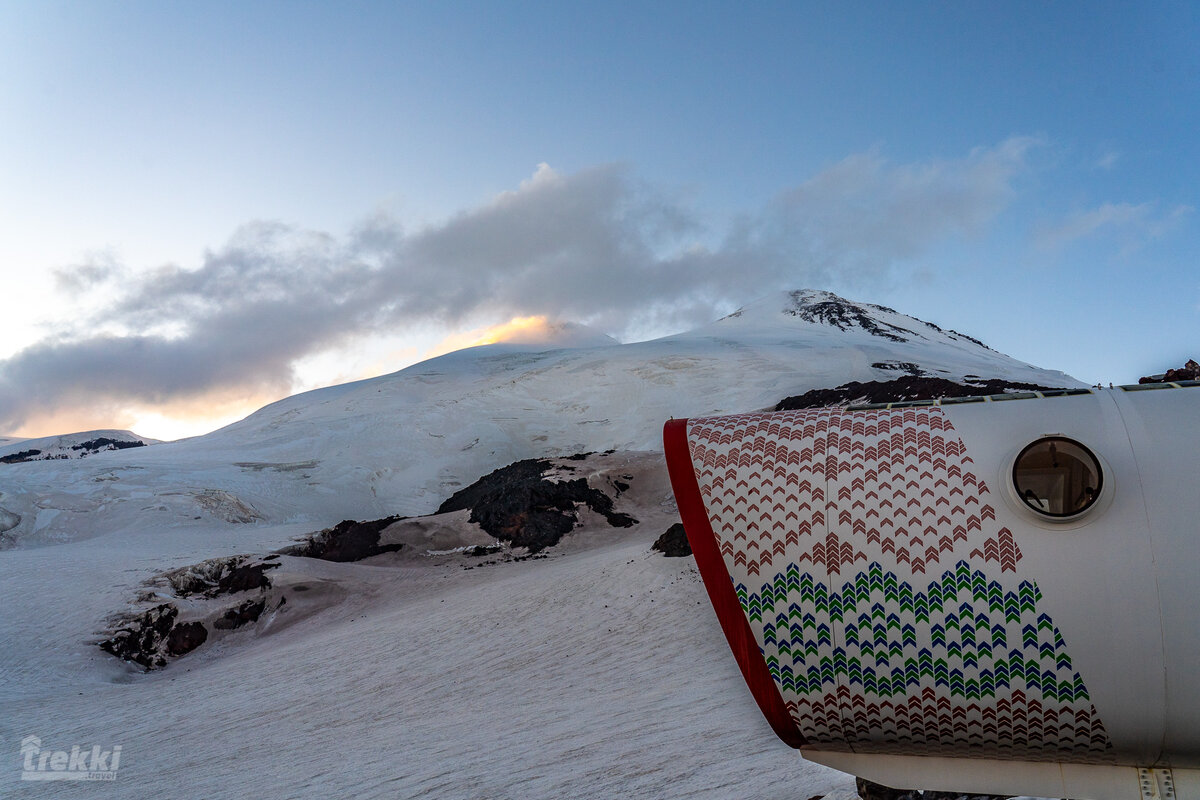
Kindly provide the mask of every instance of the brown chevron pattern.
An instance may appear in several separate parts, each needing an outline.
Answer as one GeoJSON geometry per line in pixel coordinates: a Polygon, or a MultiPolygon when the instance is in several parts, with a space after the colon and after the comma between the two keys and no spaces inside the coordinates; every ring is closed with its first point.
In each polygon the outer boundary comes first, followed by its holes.
{"type": "MultiPolygon", "coordinates": [[[[867,552],[851,543],[862,538],[919,574],[940,564],[943,556],[996,519],[986,484],[972,472],[974,465],[939,408],[845,413],[815,410],[694,420],[688,433],[705,500],[718,505],[719,514],[709,513],[723,553],[730,556],[752,576],[774,568],[776,559],[791,545],[803,543],[800,561],[822,566],[837,576],[844,568],[868,561],[867,552]]],[[[1020,552],[1008,529],[1000,528],[986,535],[970,556],[999,564],[1003,571],[1015,571],[1020,552]]]]}
{"type": "Polygon", "coordinates": [[[931,407],[884,410],[818,409],[694,419],[688,422],[688,444],[700,491],[719,550],[784,703],[806,739],[825,748],[851,747],[860,751],[960,754],[964,747],[998,756],[1059,760],[1105,759],[1112,748],[1080,676],[1073,671],[1063,638],[1046,614],[1039,612],[1040,591],[1018,574],[1022,554],[1011,532],[997,523],[990,491],[942,409],[931,407]]]}

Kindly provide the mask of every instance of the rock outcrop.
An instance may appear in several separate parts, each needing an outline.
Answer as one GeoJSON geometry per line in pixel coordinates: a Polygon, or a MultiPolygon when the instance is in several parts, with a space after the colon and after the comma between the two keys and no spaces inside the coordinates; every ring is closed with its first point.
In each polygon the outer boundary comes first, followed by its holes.
{"type": "Polygon", "coordinates": [[[682,523],[674,523],[652,544],[652,549],[662,553],[667,557],[682,557],[691,556],[693,553],[682,523]]]}
{"type": "MultiPolygon", "coordinates": [[[[148,583],[155,590],[144,593],[141,600],[169,597],[177,602],[159,603],[147,609],[123,614],[112,620],[107,637],[97,644],[100,648],[124,660],[138,665],[148,671],[165,667],[170,659],[186,655],[208,641],[211,630],[230,630],[257,620],[268,606],[267,591],[273,586],[268,571],[279,567],[274,555],[263,559],[241,555],[213,559],[162,573],[148,583]],[[189,615],[208,614],[198,619],[180,619],[181,608],[191,609],[189,615]],[[234,596],[236,601],[228,606],[224,598],[234,596]],[[244,599],[249,592],[256,596],[244,599]]],[[[280,597],[277,606],[286,600],[280,597]]]]}
{"type": "Polygon", "coordinates": [[[21,463],[36,460],[43,452],[39,449],[30,449],[8,454],[0,457],[0,463],[8,464],[21,463]]]}
{"type": "Polygon", "coordinates": [[[1172,382],[1192,380],[1200,380],[1200,364],[1193,360],[1189,360],[1182,368],[1176,369],[1170,369],[1165,373],[1160,375],[1141,377],[1139,380],[1139,384],[1162,382],[1172,382]]]}
{"type": "Polygon", "coordinates": [[[630,527],[638,521],[627,514],[615,512],[612,498],[597,489],[591,488],[583,478],[558,480],[549,473],[574,470],[569,465],[554,465],[549,459],[526,459],[491,472],[453,495],[438,508],[438,514],[470,509],[470,520],[492,536],[535,553],[558,543],[578,522],[577,508],[582,505],[601,515],[614,527],[630,527]]]}
{"type": "Polygon", "coordinates": [[[1008,391],[1032,391],[1059,388],[998,379],[978,379],[960,383],[941,378],[908,375],[889,381],[851,382],[832,389],[814,389],[800,395],[785,398],[777,404],[774,410],[784,410],[832,407],[864,403],[881,403],[994,394],[999,394],[1008,391]]]}
{"type": "Polygon", "coordinates": [[[380,536],[383,530],[403,518],[397,515],[376,520],[366,521],[344,520],[336,525],[311,535],[303,543],[280,550],[279,554],[314,558],[337,562],[352,562],[383,553],[401,550],[404,544],[379,544],[380,536]]]}
{"type": "Polygon", "coordinates": [[[209,632],[200,621],[177,622],[178,609],[175,605],[168,603],[156,606],[138,615],[127,618],[124,625],[115,630],[110,638],[99,643],[100,648],[124,660],[139,664],[147,670],[165,667],[169,658],[182,656],[190,652],[207,640],[209,632]]]}
{"type": "Polygon", "coordinates": [[[79,451],[83,450],[93,454],[102,450],[119,450],[146,446],[144,441],[137,440],[131,441],[121,440],[105,437],[99,437],[95,439],[90,440],[71,446],[72,450],[79,451]]]}

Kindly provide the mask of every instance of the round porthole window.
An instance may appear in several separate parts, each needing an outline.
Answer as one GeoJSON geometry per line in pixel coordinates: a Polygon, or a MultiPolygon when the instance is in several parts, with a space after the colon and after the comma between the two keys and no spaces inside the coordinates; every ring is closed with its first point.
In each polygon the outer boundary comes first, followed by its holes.
{"type": "Polygon", "coordinates": [[[1072,517],[1085,511],[1096,502],[1102,489],[1103,477],[1098,459],[1082,444],[1064,437],[1046,437],[1031,443],[1021,451],[1014,462],[1012,478],[1018,496],[1025,505],[1041,515],[1057,518],[1072,517]]]}

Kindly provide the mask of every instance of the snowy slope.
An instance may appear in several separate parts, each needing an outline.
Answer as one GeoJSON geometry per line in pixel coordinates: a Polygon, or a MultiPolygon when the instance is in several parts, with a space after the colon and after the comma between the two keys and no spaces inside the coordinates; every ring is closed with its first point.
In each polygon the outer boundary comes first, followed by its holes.
{"type": "MultiPolygon", "coordinates": [[[[86,614],[55,615],[67,603],[16,599],[5,622],[6,652],[0,654],[3,707],[0,738],[10,750],[9,769],[0,770],[0,796],[17,796],[52,787],[54,797],[322,798],[326,797],[468,799],[802,797],[853,787],[851,778],[802,760],[773,737],[738,673],[690,559],[663,559],[637,538],[546,560],[463,570],[323,564],[325,581],[357,581],[339,604],[273,636],[185,658],[160,673],[137,674],[83,641],[92,631],[86,614]],[[21,786],[16,742],[37,734],[48,746],[122,745],[122,763],[115,784],[21,786]]],[[[142,541],[115,548],[76,543],[92,561],[88,571],[68,571],[117,607],[115,594],[92,577],[143,567],[142,541]]],[[[52,547],[6,552],[4,595],[13,570],[53,575],[63,568],[52,547]]]]}
{"type": "MultiPolygon", "coordinates": [[[[66,797],[695,798],[849,796],[852,778],[802,761],[771,733],[737,672],[691,559],[664,559],[648,546],[677,515],[659,454],[661,425],[667,417],[767,408],[789,395],[855,380],[885,380],[914,369],[952,379],[971,375],[1067,386],[1080,384],[1061,374],[1041,370],[895,312],[810,291],[773,296],[693,332],[622,346],[569,326],[556,341],[482,346],[431,360],[395,374],[288,398],[207,437],[65,459],[0,465],[0,655],[0,739],[9,749],[9,769],[0,771],[0,796],[38,793],[20,780],[18,742],[36,735],[51,749],[122,745],[121,769],[113,784],[57,782],[45,796],[66,797]],[[348,565],[286,556],[275,575],[290,600],[248,628],[222,635],[156,673],[143,674],[94,646],[136,597],[145,606],[162,601],[144,583],[165,571],[232,554],[265,553],[336,521],[432,512],[452,491],[517,458],[612,450],[596,460],[633,484],[616,505],[642,523],[628,528],[584,527],[534,561],[468,565],[466,554],[431,557],[410,549],[348,565]]],[[[448,522],[405,521],[433,550],[463,532],[465,510],[448,522]]]]}
{"type": "Polygon", "coordinates": [[[194,439],[94,456],[79,464],[29,463],[0,468],[0,505],[22,521],[3,536],[10,545],[50,543],[141,527],[202,527],[212,521],[307,524],[320,528],[342,519],[429,513],[456,489],[497,467],[522,458],[597,450],[660,450],[662,423],[669,418],[769,408],[786,396],[852,381],[885,380],[903,374],[896,365],[915,365],[929,374],[955,379],[973,375],[1061,386],[1083,385],[1066,375],[1023,364],[971,340],[885,308],[849,302],[828,293],[808,291],[772,295],[724,319],[684,334],[619,346],[564,328],[568,341],[590,346],[547,349],[547,343],[491,345],[455,352],[382,377],[309,392],[277,402],[220,431],[194,439]]]}
{"type": "MultiPolygon", "coordinates": [[[[0,741],[15,743],[35,734],[49,747],[122,746],[122,762],[115,785],[55,784],[54,796],[172,797],[243,798],[361,797],[366,798],[712,798],[822,795],[833,789],[850,798],[850,777],[801,760],[771,733],[738,673],[691,559],[665,559],[648,546],[675,516],[667,481],[654,454],[600,456],[634,485],[622,495],[621,510],[636,510],[643,524],[627,529],[594,524],[537,561],[499,563],[459,558],[431,559],[403,551],[348,565],[288,557],[272,578],[290,598],[284,610],[187,655],[160,672],[143,674],[94,647],[99,631],[152,574],[222,553],[268,550],[286,543],[303,528],[265,525],[131,531],[50,547],[22,548],[0,553],[0,638],[8,645],[0,651],[0,741]]],[[[23,791],[16,769],[0,772],[0,797],[23,791]]]]}

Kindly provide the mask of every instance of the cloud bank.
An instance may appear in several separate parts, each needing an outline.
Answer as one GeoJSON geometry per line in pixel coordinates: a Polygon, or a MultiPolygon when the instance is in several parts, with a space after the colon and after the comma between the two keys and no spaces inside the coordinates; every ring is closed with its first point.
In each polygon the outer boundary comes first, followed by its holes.
{"type": "Polygon", "coordinates": [[[1033,139],[1014,138],[960,158],[894,165],[875,152],[850,156],[716,231],[685,203],[638,181],[625,166],[601,166],[566,175],[541,164],[531,178],[482,206],[462,211],[438,224],[411,230],[389,216],[372,217],[342,237],[271,222],[247,223],[222,247],[205,253],[200,268],[165,267],[138,274],[107,257],[55,273],[63,294],[97,292],[116,299],[87,318],[0,362],[0,432],[16,430],[32,418],[80,406],[104,410],[132,403],[157,406],[284,396],[292,388],[297,359],[365,337],[421,325],[455,327],[532,316],[584,322],[618,336],[636,330],[676,328],[708,320],[721,310],[777,288],[879,283],[900,262],[915,259],[949,237],[979,233],[1010,201],[1033,139]]]}

